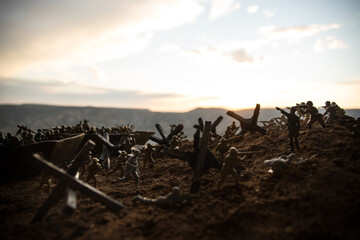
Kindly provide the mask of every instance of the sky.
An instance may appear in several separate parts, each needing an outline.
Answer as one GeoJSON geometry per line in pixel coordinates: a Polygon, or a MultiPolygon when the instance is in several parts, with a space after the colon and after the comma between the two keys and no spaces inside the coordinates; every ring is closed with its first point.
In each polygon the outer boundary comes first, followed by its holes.
{"type": "Polygon", "coordinates": [[[360,1],[354,0],[153,0],[1,0],[0,8],[0,104],[39,104],[150,109],[152,111],[183,112],[199,107],[219,107],[231,110],[254,107],[258,102],[263,107],[283,107],[310,100],[317,106],[323,106],[326,100],[334,101],[343,108],[360,108],[360,1]]]}

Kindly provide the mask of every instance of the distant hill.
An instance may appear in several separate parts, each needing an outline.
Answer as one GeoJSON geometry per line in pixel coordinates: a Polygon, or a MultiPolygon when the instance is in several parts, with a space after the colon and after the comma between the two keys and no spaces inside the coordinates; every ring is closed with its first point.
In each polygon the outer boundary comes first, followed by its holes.
{"type": "MultiPolygon", "coordinates": [[[[84,118],[90,121],[90,125],[98,127],[110,127],[118,125],[125,125],[129,123],[134,125],[136,130],[148,130],[157,132],[155,126],[156,122],[160,124],[168,134],[170,129],[169,125],[183,123],[185,134],[191,137],[194,133],[193,125],[197,123],[197,119],[201,116],[204,120],[215,121],[217,117],[221,116],[225,117],[216,130],[221,134],[234,119],[226,115],[226,109],[216,108],[198,108],[188,112],[179,113],[165,112],[154,112],[144,109],[101,108],[93,107],[74,107],[41,105],[32,105],[26,104],[24,105],[0,105],[0,130],[3,134],[9,132],[15,133],[17,130],[17,125],[25,125],[29,128],[35,131],[40,128],[49,128],[63,125],[68,126],[72,126],[83,120],[84,118]]],[[[280,116],[280,113],[274,109],[260,109],[259,120],[268,120],[274,117],[280,116]]],[[[234,112],[246,118],[252,115],[254,109],[242,109],[234,112]]],[[[355,118],[360,116],[360,109],[347,109],[346,114],[355,118]]]]}

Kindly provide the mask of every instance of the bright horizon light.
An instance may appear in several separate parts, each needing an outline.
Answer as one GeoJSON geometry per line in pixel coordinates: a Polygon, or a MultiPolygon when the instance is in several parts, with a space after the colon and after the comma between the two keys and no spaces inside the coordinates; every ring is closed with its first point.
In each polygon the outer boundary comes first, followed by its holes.
{"type": "Polygon", "coordinates": [[[258,102],[263,107],[283,107],[310,100],[318,107],[323,106],[326,100],[337,102],[342,108],[360,108],[360,2],[355,0],[280,1],[192,0],[148,0],[126,1],[105,0],[51,1],[40,0],[16,1],[6,0],[0,2],[0,27],[2,31],[0,38],[0,104],[40,104],[148,109],[152,111],[184,112],[200,107],[213,107],[234,110],[254,107],[258,102]]]}

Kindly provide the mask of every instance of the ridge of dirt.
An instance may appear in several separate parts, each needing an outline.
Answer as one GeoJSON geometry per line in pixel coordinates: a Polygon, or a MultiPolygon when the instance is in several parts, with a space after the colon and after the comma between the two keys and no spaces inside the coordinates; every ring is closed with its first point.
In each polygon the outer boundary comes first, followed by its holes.
{"type": "MultiPolygon", "coordinates": [[[[273,176],[263,164],[264,160],[287,154],[288,142],[286,132],[270,132],[264,136],[256,134],[247,134],[243,140],[233,145],[242,151],[259,151],[243,161],[244,171],[242,171],[240,185],[236,186],[230,176],[220,189],[216,188],[220,170],[212,169],[201,177],[200,197],[188,205],[177,208],[162,208],[138,204],[132,204],[131,199],[138,194],[151,198],[169,193],[173,186],[179,186],[184,193],[190,189],[192,171],[186,162],[166,156],[155,159],[156,164],[155,169],[143,169],[140,161],[140,182],[137,190],[132,180],[124,183],[113,183],[120,173],[113,173],[106,177],[106,170],[102,170],[98,175],[98,189],[124,204],[125,208],[118,212],[112,212],[91,199],[78,193],[78,209],[69,217],[62,213],[62,201],[57,203],[40,223],[30,224],[32,218],[47,197],[45,190],[36,190],[40,177],[3,183],[0,186],[0,233],[2,239],[165,239],[325,239],[358,239],[360,232],[360,139],[353,138],[348,130],[340,126],[330,126],[324,129],[316,128],[304,132],[300,137],[301,150],[296,156],[309,159],[301,164],[291,164],[281,176],[273,176]]],[[[192,141],[185,141],[181,148],[187,151],[192,151],[192,141]]]]}

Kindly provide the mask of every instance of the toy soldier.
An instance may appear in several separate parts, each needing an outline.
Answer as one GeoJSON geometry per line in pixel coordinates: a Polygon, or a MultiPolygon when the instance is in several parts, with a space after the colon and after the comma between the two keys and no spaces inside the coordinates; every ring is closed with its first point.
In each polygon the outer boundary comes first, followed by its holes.
{"type": "Polygon", "coordinates": [[[267,160],[264,161],[264,166],[271,167],[271,171],[274,176],[277,176],[281,174],[284,170],[288,168],[288,164],[297,159],[295,153],[290,153],[292,154],[286,155],[280,156],[280,157],[267,160]]]}
{"type": "Polygon", "coordinates": [[[131,153],[131,150],[132,148],[136,143],[135,137],[130,133],[129,135],[126,131],[125,135],[123,135],[120,141],[120,143],[121,143],[123,147],[126,152],[131,153]]]}
{"type": "Polygon", "coordinates": [[[353,126],[353,137],[356,138],[360,136],[360,117],[358,117],[357,120],[356,124],[353,126]]]}
{"type": "Polygon", "coordinates": [[[281,109],[277,107],[275,108],[281,112],[281,113],[287,117],[287,121],[288,139],[289,137],[291,151],[294,152],[294,140],[295,142],[295,146],[298,151],[299,149],[299,144],[298,139],[300,128],[300,121],[299,117],[295,114],[296,109],[297,108],[293,107],[290,109],[290,113],[288,113],[281,109]]]}
{"type": "Polygon", "coordinates": [[[325,104],[324,109],[325,107],[325,111],[323,115],[326,120],[324,121],[328,124],[331,124],[335,121],[333,120],[337,120],[338,116],[336,114],[336,108],[335,106],[330,104],[330,101],[326,101],[325,104]]]}
{"type": "Polygon", "coordinates": [[[0,147],[4,146],[5,142],[5,139],[1,131],[0,132],[0,147]]]}
{"type": "MultiPolygon", "coordinates": [[[[107,145],[103,144],[102,151],[101,156],[100,154],[99,160],[101,164],[103,167],[104,168],[108,170],[110,169],[110,163],[111,153],[107,145]]],[[[109,134],[107,133],[105,133],[104,136],[105,139],[110,140],[109,134]]]]}
{"type": "Polygon", "coordinates": [[[161,196],[155,199],[149,199],[138,195],[133,198],[132,201],[134,204],[138,201],[145,204],[158,206],[163,207],[177,207],[182,206],[189,203],[192,198],[196,198],[198,196],[194,194],[182,194],[180,191],[179,187],[173,187],[171,192],[165,196],[161,196]]]}
{"type": "Polygon", "coordinates": [[[311,129],[312,125],[316,122],[320,123],[323,128],[325,128],[325,124],[322,118],[322,116],[318,111],[316,107],[314,107],[312,101],[308,101],[305,106],[301,106],[306,108],[305,111],[302,109],[300,109],[301,112],[305,114],[308,113],[310,114],[310,119],[307,123],[309,129],[311,129]]]}
{"type": "MultiPolygon", "coordinates": [[[[303,113],[301,112],[301,108],[305,106],[305,102],[301,102],[300,104],[298,103],[296,103],[296,111],[300,119],[301,123],[301,124],[306,123],[308,122],[310,114],[308,113],[303,113]]],[[[286,107],[289,109],[292,107],[286,107]]]]}
{"type": "Polygon", "coordinates": [[[184,131],[179,132],[176,136],[177,136],[179,145],[181,146],[181,142],[186,138],[188,137],[184,134],[184,131]]]}
{"type": "Polygon", "coordinates": [[[231,143],[224,138],[222,137],[216,147],[216,156],[221,159],[222,159],[226,153],[227,153],[231,146],[231,143]]]}
{"type": "Polygon", "coordinates": [[[14,135],[10,133],[7,133],[5,140],[6,146],[19,146],[21,142],[21,137],[18,135],[14,135]]]}
{"type": "Polygon", "coordinates": [[[278,131],[280,126],[279,125],[275,120],[273,117],[272,119],[271,119],[268,121],[261,121],[261,124],[262,122],[264,126],[267,131],[278,131]]]}
{"type": "Polygon", "coordinates": [[[25,132],[24,135],[23,142],[25,145],[33,143],[35,143],[34,136],[34,134],[32,132],[28,131],[29,132],[25,132]]]}
{"type": "Polygon", "coordinates": [[[110,171],[106,174],[108,175],[115,172],[116,171],[120,169],[120,177],[123,177],[124,173],[124,166],[127,159],[127,152],[123,150],[118,152],[120,153],[118,157],[117,156],[117,161],[115,166],[113,170],[110,171]]]}
{"type": "Polygon", "coordinates": [[[89,120],[84,119],[83,122],[83,128],[85,132],[89,132],[91,128],[89,122],[89,120]]]}
{"type": "Polygon", "coordinates": [[[336,116],[339,118],[341,118],[345,117],[345,113],[346,113],[344,109],[340,108],[336,103],[337,102],[332,102],[331,105],[332,106],[334,107],[336,112],[336,116]]]}
{"type": "Polygon", "coordinates": [[[179,143],[179,139],[178,139],[177,135],[175,135],[171,138],[170,143],[170,149],[178,149],[179,147],[178,148],[179,143]]]}
{"type": "Polygon", "coordinates": [[[123,177],[119,178],[118,177],[118,181],[123,182],[129,180],[130,176],[132,175],[134,179],[136,188],[138,188],[138,183],[139,175],[137,167],[138,169],[138,158],[140,153],[138,150],[134,149],[133,150],[132,149],[133,153],[128,155],[129,157],[125,164],[125,173],[123,177]]]}
{"type": "Polygon", "coordinates": [[[283,155],[279,157],[270,159],[271,160],[265,160],[263,165],[272,168],[268,171],[271,173],[275,176],[279,176],[281,174],[288,168],[290,164],[293,164],[298,165],[303,163],[307,161],[309,159],[305,158],[297,158],[296,154],[295,153],[291,153],[288,155],[283,155]]]}
{"type": "Polygon", "coordinates": [[[223,138],[228,139],[235,135],[235,132],[231,126],[227,126],[227,130],[226,128],[224,135],[223,134],[223,138]]]}
{"type": "Polygon", "coordinates": [[[62,138],[62,137],[59,130],[55,130],[54,133],[54,139],[57,140],[61,140],[62,138]]]}
{"type": "Polygon", "coordinates": [[[235,135],[236,131],[240,128],[240,126],[236,126],[236,122],[234,121],[232,121],[232,125],[231,123],[230,128],[235,135]]]}
{"type": "Polygon", "coordinates": [[[47,191],[49,195],[51,192],[51,186],[52,180],[50,175],[44,171],[41,172],[39,187],[38,185],[38,189],[41,189],[45,184],[47,187],[47,191]]]}
{"type": "Polygon", "coordinates": [[[143,165],[144,170],[146,166],[146,163],[149,162],[150,168],[154,168],[154,160],[152,154],[156,151],[150,143],[147,143],[147,144],[144,150],[143,165]]]}
{"type": "Polygon", "coordinates": [[[239,176],[235,169],[235,164],[241,160],[244,160],[246,156],[242,157],[244,158],[239,158],[237,149],[235,147],[231,147],[228,153],[225,158],[220,174],[220,179],[218,183],[217,188],[220,188],[222,184],[225,180],[227,176],[228,175],[232,175],[235,179],[236,184],[238,185],[239,181],[239,176]]]}
{"type": "Polygon", "coordinates": [[[47,139],[45,135],[42,131],[41,129],[38,129],[36,134],[35,135],[34,139],[37,143],[38,142],[46,141],[47,139]]]}
{"type": "MultiPolygon", "coordinates": [[[[80,175],[83,176],[85,175],[86,167],[87,166],[92,162],[92,153],[90,150],[89,153],[88,158],[85,159],[81,166],[80,175]]],[[[71,160],[70,165],[72,162],[71,160]]]]}
{"type": "Polygon", "coordinates": [[[99,163],[99,159],[95,157],[93,158],[91,163],[88,167],[88,173],[86,181],[89,182],[89,180],[93,179],[94,181],[94,185],[96,189],[97,184],[96,175],[99,171],[101,169],[101,165],[99,163]]]}

